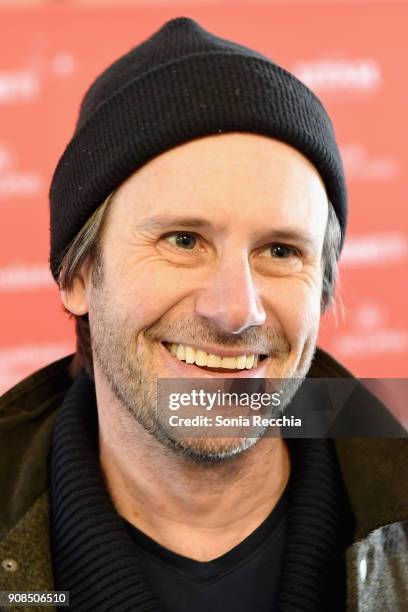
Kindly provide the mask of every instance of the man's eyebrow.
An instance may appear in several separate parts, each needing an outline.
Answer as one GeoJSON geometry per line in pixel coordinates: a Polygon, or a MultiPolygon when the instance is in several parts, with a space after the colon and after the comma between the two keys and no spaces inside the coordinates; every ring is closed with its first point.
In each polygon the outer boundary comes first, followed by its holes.
{"type": "Polygon", "coordinates": [[[186,227],[211,229],[212,225],[209,221],[198,217],[177,216],[171,215],[156,215],[146,219],[140,224],[138,224],[136,229],[141,230],[163,230],[175,227],[186,227]]]}

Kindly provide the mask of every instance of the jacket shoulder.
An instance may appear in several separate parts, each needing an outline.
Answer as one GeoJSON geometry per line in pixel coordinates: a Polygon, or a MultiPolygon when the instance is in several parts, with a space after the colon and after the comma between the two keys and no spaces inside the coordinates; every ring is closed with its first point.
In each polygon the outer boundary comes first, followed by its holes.
{"type": "MultiPolygon", "coordinates": [[[[339,465],[356,521],[355,541],[366,537],[369,533],[386,525],[408,522],[408,489],[405,484],[408,467],[408,440],[406,430],[377,398],[366,388],[343,366],[324,350],[318,347],[308,376],[315,378],[343,378],[356,380],[354,389],[328,434],[334,438],[339,465]]],[[[346,381],[348,385],[353,385],[352,381],[346,381]]]]}
{"type": "Polygon", "coordinates": [[[407,432],[404,426],[400,423],[383,403],[369,389],[364,383],[364,379],[361,380],[357,378],[327,352],[318,348],[315,353],[312,365],[307,376],[311,378],[327,379],[326,383],[330,389],[328,400],[334,407],[337,403],[341,410],[336,409],[337,414],[328,431],[329,437],[359,437],[382,438],[407,438],[407,432]]]}
{"type": "Polygon", "coordinates": [[[8,414],[16,410],[20,411],[25,407],[29,409],[33,406],[33,402],[37,403],[48,400],[50,396],[67,390],[72,382],[69,372],[69,367],[72,361],[74,355],[70,354],[44,367],[33,373],[18,383],[3,394],[0,398],[0,423],[6,412],[8,414]]]}
{"type": "Polygon", "coordinates": [[[6,392],[0,399],[0,489],[5,503],[0,505],[0,538],[14,526],[31,506],[35,499],[47,489],[47,464],[51,441],[53,426],[57,410],[72,382],[69,371],[73,355],[69,355],[37,371],[6,392]]]}

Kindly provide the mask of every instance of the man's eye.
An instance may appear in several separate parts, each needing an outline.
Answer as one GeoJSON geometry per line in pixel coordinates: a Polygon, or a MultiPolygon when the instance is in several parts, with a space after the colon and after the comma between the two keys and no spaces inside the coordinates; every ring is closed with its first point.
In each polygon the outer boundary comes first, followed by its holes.
{"type": "Polygon", "coordinates": [[[286,259],[294,255],[296,256],[299,254],[295,248],[286,245],[280,244],[273,244],[268,250],[272,256],[272,257],[280,259],[286,259]]]}
{"type": "Polygon", "coordinates": [[[194,234],[186,232],[176,232],[172,234],[165,237],[168,242],[174,246],[184,249],[192,249],[196,246],[197,242],[197,238],[194,234]]]}

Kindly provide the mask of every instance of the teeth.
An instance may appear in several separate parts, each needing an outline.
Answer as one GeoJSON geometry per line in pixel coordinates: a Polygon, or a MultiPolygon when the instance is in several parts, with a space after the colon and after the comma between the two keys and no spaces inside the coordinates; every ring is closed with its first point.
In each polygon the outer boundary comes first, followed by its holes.
{"type": "Polygon", "coordinates": [[[246,357],[246,369],[251,369],[253,367],[254,363],[254,355],[251,355],[246,357]]]}
{"type": "Polygon", "coordinates": [[[187,363],[192,364],[194,363],[199,366],[230,369],[251,369],[257,367],[259,358],[259,355],[243,355],[235,357],[222,357],[218,355],[208,353],[199,349],[196,349],[190,346],[186,346],[179,344],[171,343],[173,344],[165,344],[171,353],[179,359],[187,363]]]}
{"type": "Polygon", "coordinates": [[[237,358],[235,357],[223,357],[222,360],[222,366],[223,368],[236,369],[237,365],[236,367],[237,358]]]}
{"type": "Polygon", "coordinates": [[[222,357],[216,355],[210,354],[208,354],[207,359],[207,367],[222,367],[222,357]]]}
{"type": "Polygon", "coordinates": [[[247,356],[243,355],[236,358],[236,365],[237,369],[245,369],[246,365],[246,357],[247,356]]]}
{"type": "Polygon", "coordinates": [[[183,345],[179,344],[177,349],[177,353],[176,355],[178,359],[183,360],[185,359],[185,348],[183,345]]]}
{"type": "Polygon", "coordinates": [[[201,350],[197,349],[196,353],[196,357],[195,361],[196,365],[200,366],[204,366],[207,365],[207,353],[201,350]]]}
{"type": "Polygon", "coordinates": [[[195,362],[196,356],[196,349],[193,348],[189,346],[187,346],[185,350],[185,358],[186,362],[192,364],[195,362]]]}

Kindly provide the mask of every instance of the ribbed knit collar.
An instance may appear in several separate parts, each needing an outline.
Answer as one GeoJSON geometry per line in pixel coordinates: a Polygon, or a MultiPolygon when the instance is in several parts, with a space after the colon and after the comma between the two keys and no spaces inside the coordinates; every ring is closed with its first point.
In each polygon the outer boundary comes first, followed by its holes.
{"type": "MultiPolygon", "coordinates": [[[[52,535],[52,549],[55,589],[70,591],[70,610],[79,611],[152,612],[162,610],[143,571],[141,557],[114,506],[105,484],[98,457],[98,426],[95,387],[85,373],[81,373],[68,392],[57,417],[53,438],[50,464],[52,535]]],[[[350,543],[351,519],[332,443],[327,440],[292,440],[289,445],[292,462],[292,470],[287,539],[278,599],[278,612],[320,612],[344,610],[344,547],[350,543]]]]}

